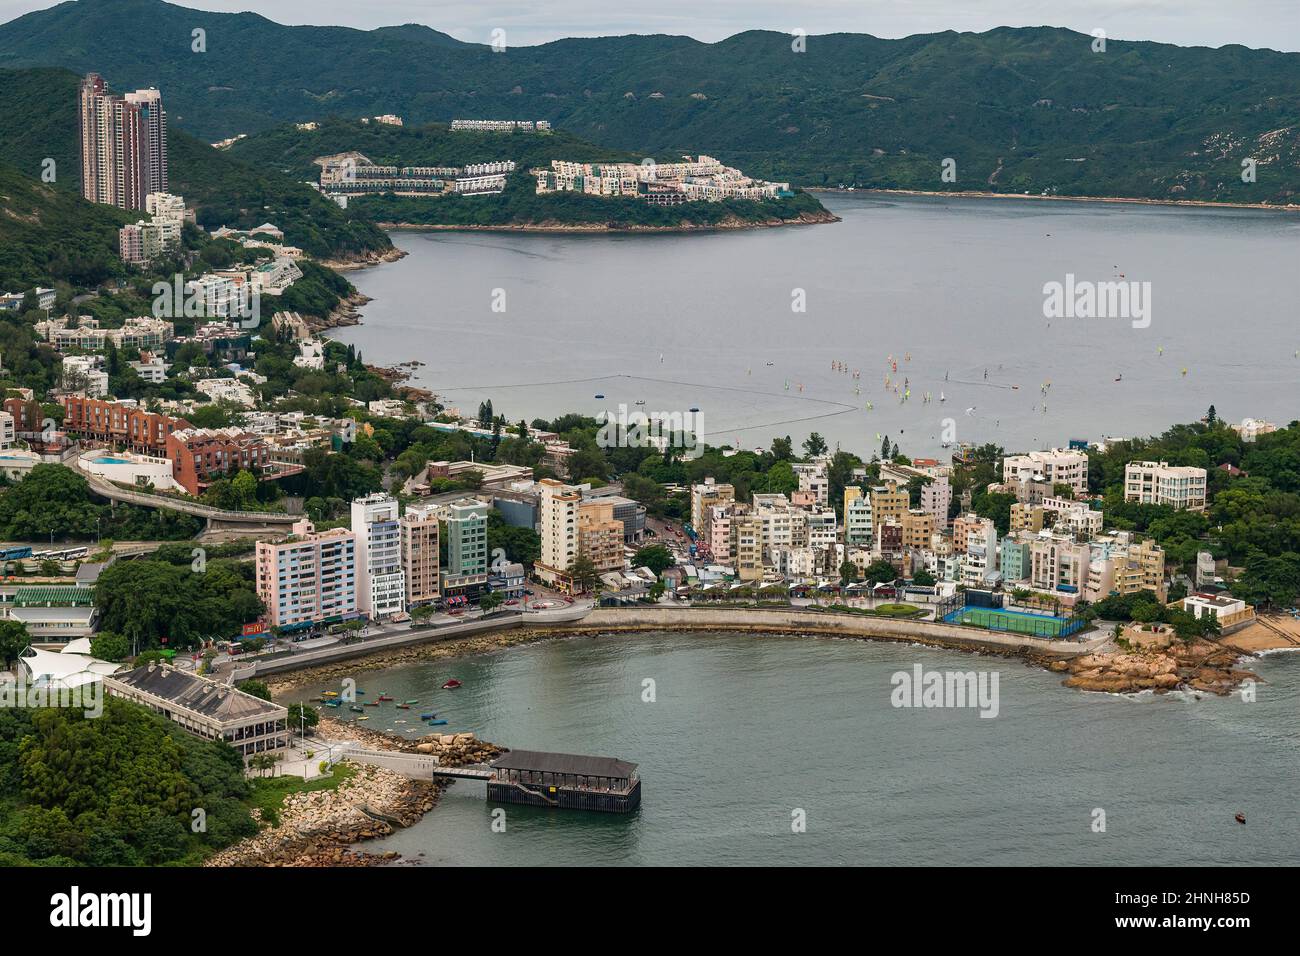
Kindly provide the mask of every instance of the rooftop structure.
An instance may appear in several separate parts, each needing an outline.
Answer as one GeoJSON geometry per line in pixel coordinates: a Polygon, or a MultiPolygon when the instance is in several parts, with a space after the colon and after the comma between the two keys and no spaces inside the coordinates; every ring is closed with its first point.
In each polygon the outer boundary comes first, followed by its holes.
{"type": "Polygon", "coordinates": [[[105,679],[105,686],[110,694],[148,707],[165,716],[195,736],[227,742],[246,759],[256,754],[278,750],[289,745],[288,713],[286,708],[227,685],[160,663],[152,663],[105,679]]]}

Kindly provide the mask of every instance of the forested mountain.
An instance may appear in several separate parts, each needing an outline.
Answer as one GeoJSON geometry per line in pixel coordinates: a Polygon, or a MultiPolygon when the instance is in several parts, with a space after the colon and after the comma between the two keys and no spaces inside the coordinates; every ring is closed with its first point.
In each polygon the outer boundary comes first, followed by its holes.
{"type": "Polygon", "coordinates": [[[1228,46],[1212,50],[1109,38],[1104,52],[1094,52],[1093,37],[1058,28],[1001,28],[978,34],[948,32],[889,40],[854,33],[807,37],[805,52],[796,53],[787,34],[752,31],[710,44],[683,37],[631,36],[564,40],[500,52],[412,24],[374,30],[280,25],[255,14],[210,14],[152,0],[79,0],[27,15],[0,27],[0,65],[61,65],[80,72],[95,69],[120,88],[153,85],[163,89],[175,123],[211,140],[298,120],[399,113],[412,125],[465,117],[543,118],[595,144],[647,155],[705,152],[759,175],[810,186],[846,183],[868,186],[1282,202],[1300,190],[1300,55],[1228,46]],[[1242,182],[1242,159],[1257,160],[1257,182],[1242,182]],[[941,181],[942,160],[955,160],[956,181],[941,181]],[[201,30],[203,52],[195,52],[194,30],[201,30]]]}

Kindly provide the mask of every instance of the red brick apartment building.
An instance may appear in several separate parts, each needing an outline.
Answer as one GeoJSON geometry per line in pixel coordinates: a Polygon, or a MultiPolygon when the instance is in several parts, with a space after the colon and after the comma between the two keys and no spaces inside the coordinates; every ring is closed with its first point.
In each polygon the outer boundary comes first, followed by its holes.
{"type": "Polygon", "coordinates": [[[173,479],[190,494],[198,497],[216,480],[240,469],[262,472],[264,477],[273,477],[264,473],[271,469],[270,449],[259,436],[237,429],[206,429],[186,428],[173,431],[167,436],[165,455],[172,462],[173,479]]]}
{"type": "Polygon", "coordinates": [[[74,395],[60,397],[65,410],[63,430],[78,433],[85,437],[121,445],[135,451],[160,457],[167,454],[169,436],[175,431],[193,427],[187,421],[119,402],[74,395]]]}
{"type": "Polygon", "coordinates": [[[43,414],[40,403],[32,399],[15,396],[3,400],[3,409],[13,416],[16,433],[34,433],[42,430],[43,414]]]}
{"type": "MultiPolygon", "coordinates": [[[[271,448],[262,438],[240,429],[198,429],[185,420],[147,411],[125,403],[71,395],[60,398],[65,410],[63,429],[87,438],[125,447],[140,453],[165,458],[171,462],[173,479],[190,494],[198,498],[215,480],[242,469],[254,471],[264,480],[302,471],[301,467],[271,462],[271,448]]],[[[15,415],[15,428],[20,428],[22,405],[20,398],[5,401],[5,409],[15,415]]]]}

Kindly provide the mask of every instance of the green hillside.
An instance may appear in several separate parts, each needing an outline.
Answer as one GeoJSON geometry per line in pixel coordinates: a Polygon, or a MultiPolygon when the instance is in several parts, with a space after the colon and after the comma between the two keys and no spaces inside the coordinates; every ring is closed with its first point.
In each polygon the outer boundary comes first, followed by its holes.
{"type": "MultiPolygon", "coordinates": [[[[635,198],[614,199],[574,194],[537,195],[529,168],[548,166],[553,158],[585,162],[639,162],[644,156],[594,145],[565,132],[499,134],[449,130],[446,124],[400,127],[333,118],[321,122],[316,130],[299,130],[292,123],[241,139],[229,152],[259,169],[271,169],[298,179],[317,179],[321,168],[312,162],[317,157],[355,151],[382,165],[461,165],[499,160],[515,160],[516,167],[502,196],[436,197],[363,196],[351,199],[348,211],[376,222],[420,225],[603,227],[670,228],[830,217],[814,197],[805,193],[777,201],[730,200],[722,203],[690,203],[671,207],[653,206],[635,198]]],[[[654,159],[669,161],[678,158],[662,154],[654,159]]]]}
{"type": "Polygon", "coordinates": [[[114,208],[89,203],[67,190],[43,183],[6,164],[0,163],[0,291],[19,292],[60,279],[76,286],[92,286],[122,272],[122,265],[117,256],[117,230],[131,218],[114,208]]]}
{"type": "MultiPolygon", "coordinates": [[[[170,187],[195,207],[199,225],[209,229],[224,225],[247,228],[271,220],[284,230],[287,241],[317,256],[336,258],[357,257],[391,248],[386,236],[367,221],[347,213],[303,183],[274,171],[256,169],[188,135],[173,122],[169,129],[170,187]]],[[[39,177],[46,158],[55,160],[56,186],[65,193],[79,190],[79,170],[75,104],[78,75],[63,69],[0,70],[0,98],[8,105],[0,114],[0,161],[30,176],[39,177]]]]}
{"type": "Polygon", "coordinates": [[[80,0],[33,13],[0,26],[0,65],[56,65],[101,72],[116,86],[156,85],[164,90],[175,122],[210,139],[264,130],[288,121],[399,112],[410,125],[467,117],[543,118],[592,143],[642,156],[705,152],[760,176],[808,186],[854,183],[860,186],[980,190],[1230,201],[1284,202],[1300,191],[1300,56],[1233,46],[1211,49],[1109,39],[1105,53],[1092,52],[1092,37],[1058,28],[1000,28],[980,34],[943,33],[888,40],[853,33],[808,37],[806,53],[793,53],[789,35],[754,31],[709,44],[682,37],[632,36],[565,40],[497,53],[417,25],[362,31],[336,27],[282,26],[255,14],[205,13],[150,0],[80,0]],[[159,49],[189,50],[194,28],[206,29],[207,52],[159,56],[159,49]],[[1241,160],[1258,160],[1258,182],[1242,183],[1241,160]],[[956,161],[956,182],[939,178],[945,157],[956,161]]]}

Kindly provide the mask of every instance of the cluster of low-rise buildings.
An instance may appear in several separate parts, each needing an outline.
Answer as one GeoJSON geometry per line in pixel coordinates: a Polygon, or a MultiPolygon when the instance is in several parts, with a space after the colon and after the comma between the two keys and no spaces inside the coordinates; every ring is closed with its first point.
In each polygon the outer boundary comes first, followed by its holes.
{"type": "Polygon", "coordinates": [[[533,168],[537,194],[570,191],[605,197],[629,197],[641,199],[652,204],[671,205],[693,201],[719,201],[730,198],[759,200],[786,197],[792,194],[788,183],[769,182],[753,178],[708,156],[702,155],[694,158],[685,155],[679,163],[585,163],[553,159],[549,168],[533,168]]]}
{"type": "Polygon", "coordinates": [[[256,553],[256,588],[267,609],[269,623],[287,632],[362,618],[381,620],[401,619],[413,608],[436,604],[450,606],[475,600],[488,591],[501,591],[510,600],[523,595],[524,567],[501,559],[490,561],[487,543],[488,516],[493,507],[491,501],[473,497],[435,503],[418,503],[402,513],[398,500],[381,492],[354,500],[350,506],[350,527],[317,531],[306,518],[294,525],[292,537],[276,542],[258,542],[256,553]],[[440,559],[440,548],[445,545],[446,563],[440,559]]]}
{"type": "MultiPolygon", "coordinates": [[[[1076,449],[1054,449],[1004,458],[1001,481],[987,491],[1015,496],[1008,532],[1002,535],[994,521],[954,504],[949,467],[932,460],[918,460],[909,465],[882,462],[876,483],[866,483],[862,472],[844,490],[840,515],[829,505],[828,459],[793,465],[799,488],[788,494],[754,493],[749,503],[736,500],[734,486],[708,479],[691,487],[691,531],[696,562],[726,567],[740,582],[821,582],[837,579],[846,561],[861,573],[874,562],[889,562],[903,579],[924,571],[934,578],[939,591],[961,588],[1022,590],[1063,605],[1150,590],[1163,601],[1167,588],[1163,550],[1153,541],[1127,531],[1107,531],[1103,514],[1088,497],[1088,457],[1076,449]]],[[[1162,462],[1133,462],[1127,467],[1126,500],[1197,511],[1205,508],[1205,469],[1170,466],[1162,462]]]]}
{"type": "Polygon", "coordinates": [[[499,193],[505,188],[507,177],[517,167],[511,159],[459,166],[389,166],[375,164],[359,152],[317,159],[321,166],[320,189],[330,196],[351,196],[384,193],[406,196],[479,195],[499,193]]]}
{"type": "Polygon", "coordinates": [[[92,398],[84,394],[72,394],[59,397],[65,411],[61,430],[110,449],[121,448],[132,454],[112,454],[91,449],[83,454],[78,465],[88,472],[119,482],[179,488],[198,497],[215,481],[241,469],[252,472],[261,480],[277,479],[301,470],[301,464],[278,461],[270,444],[261,436],[242,428],[197,428],[184,419],[161,412],[150,411],[131,400],[111,400],[92,398]]]}
{"type": "Polygon", "coordinates": [[[452,119],[449,130],[456,131],[501,132],[508,133],[517,130],[525,132],[548,132],[552,129],[550,122],[545,120],[506,120],[484,119],[452,119]]]}
{"type": "Polygon", "coordinates": [[[119,231],[119,256],[125,262],[135,265],[144,265],[162,256],[179,251],[184,224],[196,222],[194,210],[186,208],[183,197],[164,192],[152,192],[145,197],[145,210],[152,218],[123,226],[119,231]]]}

